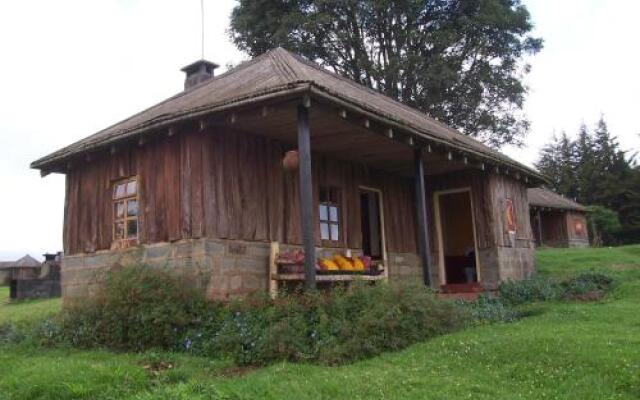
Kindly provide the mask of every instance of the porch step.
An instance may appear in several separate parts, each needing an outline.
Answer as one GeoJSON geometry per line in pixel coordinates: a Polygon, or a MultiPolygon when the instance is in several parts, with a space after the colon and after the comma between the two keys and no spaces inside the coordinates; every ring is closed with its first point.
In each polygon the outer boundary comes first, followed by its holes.
{"type": "Polygon", "coordinates": [[[480,293],[484,291],[483,285],[477,282],[473,283],[451,284],[441,285],[439,292],[445,294],[471,293],[480,293]]]}
{"type": "Polygon", "coordinates": [[[449,293],[443,293],[439,292],[441,293],[437,293],[437,297],[443,299],[450,299],[459,300],[472,301],[477,299],[482,293],[480,292],[471,292],[449,293]]]}

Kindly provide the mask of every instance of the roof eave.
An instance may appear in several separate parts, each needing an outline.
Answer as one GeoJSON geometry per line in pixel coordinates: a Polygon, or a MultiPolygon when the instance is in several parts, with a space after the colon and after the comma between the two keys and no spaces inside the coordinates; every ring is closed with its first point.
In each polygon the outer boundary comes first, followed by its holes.
{"type": "Polygon", "coordinates": [[[337,95],[312,82],[311,85],[311,94],[327,99],[336,103],[343,107],[377,120],[392,127],[407,131],[427,141],[456,149],[485,160],[490,163],[494,164],[505,165],[524,174],[533,180],[529,183],[532,187],[542,183],[550,183],[549,179],[543,175],[523,165],[516,163],[509,163],[496,157],[468,148],[438,137],[434,135],[427,130],[402,122],[368,109],[361,104],[356,103],[349,99],[337,95]]]}
{"type": "Polygon", "coordinates": [[[76,144],[75,143],[32,162],[29,168],[40,170],[43,176],[53,172],[64,173],[64,169],[54,168],[84,153],[98,151],[103,148],[126,141],[153,130],[167,128],[173,124],[199,118],[213,113],[224,112],[235,108],[281,97],[292,96],[309,92],[311,82],[305,81],[301,81],[289,84],[271,90],[249,96],[245,96],[205,107],[189,110],[160,119],[114,134],[109,138],[97,143],[89,145],[77,151],[66,154],[55,155],[76,144]]]}

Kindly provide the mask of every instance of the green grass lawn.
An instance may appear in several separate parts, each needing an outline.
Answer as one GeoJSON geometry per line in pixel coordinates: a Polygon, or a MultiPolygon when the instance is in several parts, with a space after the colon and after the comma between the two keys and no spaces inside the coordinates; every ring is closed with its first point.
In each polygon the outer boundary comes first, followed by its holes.
{"type": "Polygon", "coordinates": [[[9,296],[9,288],[5,286],[0,286],[0,325],[7,322],[26,323],[41,320],[54,314],[60,310],[61,304],[61,299],[38,299],[32,300],[10,301],[9,296]]]}
{"type": "MultiPolygon", "coordinates": [[[[414,345],[403,351],[340,367],[328,367],[283,363],[251,371],[234,370],[225,362],[181,355],[169,355],[177,367],[156,375],[147,372],[142,366],[148,356],[137,354],[117,354],[105,351],[84,351],[69,349],[46,349],[23,346],[0,346],[0,399],[54,399],[67,398],[90,399],[207,399],[211,398],[244,399],[370,399],[462,399],[640,399],[640,245],[612,249],[551,249],[538,252],[537,259],[541,274],[563,277],[594,269],[605,270],[615,276],[620,284],[604,301],[591,303],[569,302],[545,303],[533,307],[534,315],[513,323],[481,326],[414,345]]],[[[29,321],[55,311],[60,305],[59,300],[0,305],[0,321],[14,320],[29,321]]]]}

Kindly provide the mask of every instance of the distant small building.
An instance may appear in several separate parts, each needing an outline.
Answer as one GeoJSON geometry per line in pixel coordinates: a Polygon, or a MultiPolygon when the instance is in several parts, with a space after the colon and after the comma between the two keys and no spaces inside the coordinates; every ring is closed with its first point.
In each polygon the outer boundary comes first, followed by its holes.
{"type": "Polygon", "coordinates": [[[6,285],[10,285],[10,299],[17,299],[59,297],[61,292],[60,279],[60,269],[61,253],[44,254],[45,260],[43,264],[29,255],[27,255],[15,261],[0,262],[0,284],[6,285]]]}
{"type": "Polygon", "coordinates": [[[536,246],[561,247],[589,247],[586,213],[586,208],[578,203],[544,188],[530,188],[528,192],[530,207],[530,219],[536,246]]]}

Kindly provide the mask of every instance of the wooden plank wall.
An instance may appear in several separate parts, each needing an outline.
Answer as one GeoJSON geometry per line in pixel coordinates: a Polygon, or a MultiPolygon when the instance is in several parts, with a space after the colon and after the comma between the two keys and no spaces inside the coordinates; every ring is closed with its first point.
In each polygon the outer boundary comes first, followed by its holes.
{"type": "Polygon", "coordinates": [[[526,186],[519,181],[504,175],[491,174],[489,184],[491,199],[489,207],[492,211],[495,223],[495,240],[498,246],[510,246],[510,241],[509,236],[506,230],[506,200],[510,199],[513,201],[516,224],[516,247],[528,247],[533,239],[530,221],[530,210],[526,186]]]}
{"type": "MultiPolygon", "coordinates": [[[[113,182],[137,174],[139,181],[140,206],[139,213],[139,243],[151,243],[203,237],[260,241],[277,241],[300,245],[301,239],[299,220],[298,177],[296,172],[285,172],[280,164],[285,150],[279,142],[218,127],[205,132],[177,135],[137,146],[121,148],[114,154],[104,155],[68,171],[66,185],[65,218],[63,237],[65,254],[73,254],[111,248],[113,208],[111,197],[113,182]]],[[[339,187],[342,198],[342,247],[361,248],[359,185],[379,188],[383,191],[387,246],[391,252],[416,252],[415,213],[413,186],[411,180],[372,170],[362,165],[332,160],[314,154],[314,198],[318,199],[318,184],[339,187]]],[[[320,244],[318,229],[315,240],[320,244]]],[[[318,227],[317,206],[315,218],[318,227]]]]}
{"type": "Polygon", "coordinates": [[[584,213],[572,211],[566,211],[566,227],[568,234],[567,236],[568,240],[577,240],[588,241],[588,225],[586,217],[584,213]],[[583,226],[583,230],[582,234],[578,234],[575,230],[575,225],[577,222],[581,222],[583,226]]]}

